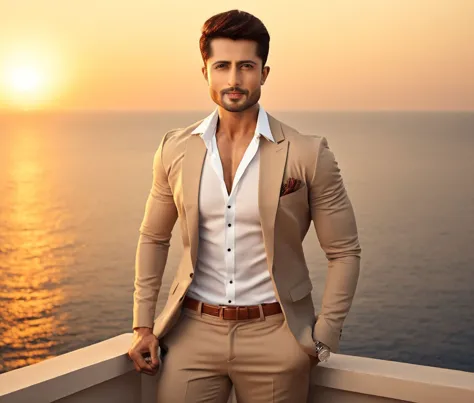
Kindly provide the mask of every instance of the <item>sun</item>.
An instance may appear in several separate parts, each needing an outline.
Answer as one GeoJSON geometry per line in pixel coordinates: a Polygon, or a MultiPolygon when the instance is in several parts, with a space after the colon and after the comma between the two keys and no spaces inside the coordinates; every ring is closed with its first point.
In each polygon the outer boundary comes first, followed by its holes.
{"type": "Polygon", "coordinates": [[[15,108],[27,109],[38,108],[44,103],[47,97],[47,78],[44,71],[39,66],[32,64],[18,64],[9,66],[4,75],[5,96],[7,104],[15,108]]]}
{"type": "Polygon", "coordinates": [[[41,109],[50,105],[57,93],[59,81],[59,72],[53,57],[45,52],[19,51],[8,56],[3,61],[3,71],[0,70],[0,108],[3,106],[7,108],[28,110],[33,109],[41,109]]]}
{"type": "Polygon", "coordinates": [[[19,94],[32,93],[38,92],[42,84],[44,84],[44,75],[37,69],[32,66],[20,66],[12,70],[8,79],[11,87],[12,91],[19,94]]]}

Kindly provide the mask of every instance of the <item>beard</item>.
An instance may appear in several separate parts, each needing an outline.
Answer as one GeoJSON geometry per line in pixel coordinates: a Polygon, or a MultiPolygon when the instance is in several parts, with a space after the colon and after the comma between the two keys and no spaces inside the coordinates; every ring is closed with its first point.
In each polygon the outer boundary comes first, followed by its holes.
{"type": "Polygon", "coordinates": [[[240,92],[244,92],[241,98],[233,100],[228,97],[224,92],[219,92],[211,90],[211,97],[213,101],[224,109],[229,112],[242,112],[254,106],[259,100],[261,96],[261,88],[253,92],[249,95],[249,91],[237,91],[240,92]]]}

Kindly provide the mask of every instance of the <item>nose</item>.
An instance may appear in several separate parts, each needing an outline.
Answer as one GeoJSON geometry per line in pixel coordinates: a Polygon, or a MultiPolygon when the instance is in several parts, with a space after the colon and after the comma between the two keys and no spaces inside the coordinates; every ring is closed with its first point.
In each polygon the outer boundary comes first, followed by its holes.
{"type": "Polygon", "coordinates": [[[239,69],[235,66],[233,66],[229,69],[228,84],[231,88],[238,87],[241,85],[241,80],[240,73],[239,69]]]}

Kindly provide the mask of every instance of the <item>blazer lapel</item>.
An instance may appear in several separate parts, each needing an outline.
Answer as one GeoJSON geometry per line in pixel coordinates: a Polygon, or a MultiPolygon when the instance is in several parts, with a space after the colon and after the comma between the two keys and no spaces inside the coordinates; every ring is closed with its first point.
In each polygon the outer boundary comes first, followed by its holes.
{"type": "Polygon", "coordinates": [[[267,257],[268,268],[271,274],[273,273],[274,243],[274,235],[275,221],[280,195],[280,191],[285,169],[288,150],[288,141],[285,139],[280,122],[267,113],[272,134],[276,142],[272,142],[264,137],[260,137],[260,165],[259,176],[258,199],[263,235],[267,257]]]}
{"type": "Polygon", "coordinates": [[[182,166],[182,178],[183,202],[186,214],[186,221],[190,246],[192,266],[194,270],[196,264],[199,236],[199,212],[198,201],[202,169],[207,149],[202,139],[199,135],[192,135],[187,142],[186,149],[183,159],[182,166]]]}

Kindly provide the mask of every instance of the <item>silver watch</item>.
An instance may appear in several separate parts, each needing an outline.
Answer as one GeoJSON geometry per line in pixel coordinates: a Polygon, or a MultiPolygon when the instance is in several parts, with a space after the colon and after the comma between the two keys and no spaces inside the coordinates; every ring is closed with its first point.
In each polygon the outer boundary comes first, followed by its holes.
{"type": "Polygon", "coordinates": [[[322,362],[323,362],[327,361],[330,355],[330,348],[326,345],[323,343],[319,341],[317,341],[316,343],[315,341],[315,346],[318,357],[318,359],[322,362]]]}

